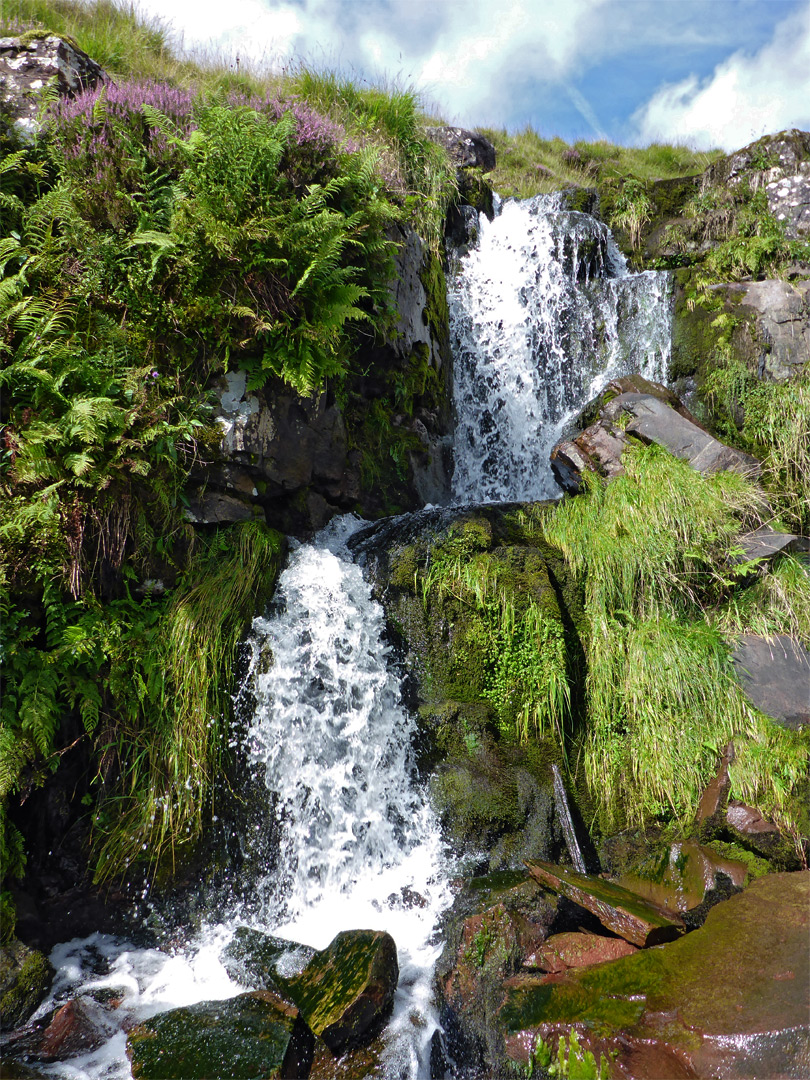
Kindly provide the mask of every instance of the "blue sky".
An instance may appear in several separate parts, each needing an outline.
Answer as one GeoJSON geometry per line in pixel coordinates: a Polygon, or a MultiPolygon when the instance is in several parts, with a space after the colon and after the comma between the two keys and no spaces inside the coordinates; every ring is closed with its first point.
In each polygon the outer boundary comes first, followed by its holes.
{"type": "Polygon", "coordinates": [[[810,129],[810,0],[141,0],[140,10],[160,17],[173,31],[180,47],[277,68],[302,60],[316,66],[340,69],[357,81],[385,79],[418,89],[446,121],[470,127],[490,126],[520,129],[531,123],[543,136],[559,135],[568,141],[603,137],[626,144],[676,140],[701,149],[719,145],[731,151],[768,132],[792,126],[810,129]]]}

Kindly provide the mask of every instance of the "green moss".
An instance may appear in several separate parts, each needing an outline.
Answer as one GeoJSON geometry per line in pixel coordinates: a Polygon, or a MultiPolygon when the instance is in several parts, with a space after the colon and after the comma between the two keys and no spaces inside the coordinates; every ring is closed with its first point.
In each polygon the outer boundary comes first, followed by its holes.
{"type": "Polygon", "coordinates": [[[22,1026],[28,1019],[47,994],[55,971],[49,961],[41,952],[30,949],[18,941],[13,941],[0,948],[0,1030],[7,1030],[22,1026]]]}
{"type": "Polygon", "coordinates": [[[747,850],[739,844],[715,840],[710,842],[706,846],[723,858],[740,862],[746,865],[748,873],[746,884],[757,878],[764,876],[772,872],[772,868],[769,862],[747,850]]]}

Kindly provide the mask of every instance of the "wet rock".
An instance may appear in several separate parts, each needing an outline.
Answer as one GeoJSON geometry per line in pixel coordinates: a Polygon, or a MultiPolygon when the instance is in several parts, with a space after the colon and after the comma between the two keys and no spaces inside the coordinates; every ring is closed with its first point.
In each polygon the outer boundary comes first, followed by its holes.
{"type": "Polygon", "coordinates": [[[225,524],[251,520],[254,516],[254,511],[250,505],[237,498],[220,492],[206,491],[190,498],[185,513],[186,520],[194,524],[225,524]]]}
{"type": "Polygon", "coordinates": [[[542,886],[562,895],[594,914],[607,929],[637,946],[648,946],[672,940],[684,932],[684,924],[678,916],[664,911],[630,890],[601,878],[582,875],[562,867],[540,862],[526,862],[529,872],[542,886]]]}
{"type": "Polygon", "coordinates": [[[26,35],[22,37],[0,37],[0,115],[6,117],[21,134],[31,137],[38,129],[37,117],[43,90],[46,86],[54,85],[60,95],[73,95],[82,90],[92,88],[100,81],[106,81],[106,75],[98,64],[74,44],[52,34],[26,35]]]}
{"type": "Polygon", "coordinates": [[[435,978],[438,1004],[448,1052],[461,1074],[469,1067],[474,1075],[498,1075],[498,1063],[502,1057],[502,1040],[497,1021],[498,1011],[504,999],[504,981],[520,970],[523,963],[543,943],[556,914],[556,905],[549,902],[538,885],[524,871],[493,873],[467,882],[444,919],[444,948],[436,967],[435,978]]]}
{"type": "Polygon", "coordinates": [[[550,973],[561,973],[570,969],[589,967],[635,953],[638,948],[621,938],[612,938],[577,932],[567,932],[551,936],[524,960],[523,966],[530,969],[534,968],[550,973]]]}
{"type": "Polygon", "coordinates": [[[748,634],[741,637],[732,655],[737,677],[748,698],[755,706],[782,726],[796,729],[810,722],[810,652],[788,635],[775,635],[769,639],[748,634]]]}
{"type": "Polygon", "coordinates": [[[384,1036],[380,1036],[368,1045],[352,1050],[337,1058],[321,1040],[316,1040],[314,1057],[309,1080],[365,1080],[365,1078],[378,1078],[382,1080],[390,1075],[384,1055],[387,1048],[387,1044],[384,1036]]]}
{"type": "Polygon", "coordinates": [[[222,963],[231,978],[243,985],[264,989],[278,988],[284,980],[300,974],[315,954],[316,950],[308,946],[275,937],[247,927],[241,927],[236,930],[232,939],[222,954],[222,963]]]}
{"type": "Polygon", "coordinates": [[[771,866],[780,869],[794,869],[798,867],[799,860],[793,839],[782,834],[774,823],[763,817],[760,811],[737,800],[730,800],[726,813],[725,826],[725,833],[745,849],[768,861],[771,866]]]}
{"type": "Polygon", "coordinates": [[[24,1039],[24,1047],[27,1055],[37,1060],[47,1062],[64,1060],[83,1054],[100,1046],[112,1033],[113,1027],[105,1018],[104,1011],[91,998],[83,996],[69,1001],[53,1012],[44,1028],[38,1028],[24,1039]]]}
{"type": "Polygon", "coordinates": [[[457,168],[478,168],[485,172],[493,171],[496,164],[496,155],[494,146],[483,135],[457,127],[439,126],[426,128],[425,133],[431,140],[444,148],[457,168]]]}
{"type": "Polygon", "coordinates": [[[145,1080],[245,1080],[256,1077],[307,1078],[312,1061],[314,1038],[295,1005],[274,991],[260,990],[223,1001],[207,1002],[162,1013],[133,1028],[126,1041],[133,1077],[145,1080]]]}
{"type": "Polygon", "coordinates": [[[721,755],[717,773],[712,781],[708,784],[701,797],[696,818],[696,824],[702,835],[708,835],[719,826],[726,804],[731,784],[729,773],[729,766],[733,762],[735,754],[733,743],[729,742],[724,749],[721,755]]]}
{"type": "Polygon", "coordinates": [[[810,954],[806,946],[810,919],[810,871],[764,877],[710,912],[704,927],[675,942],[586,970],[572,972],[551,983],[530,975],[511,981],[499,1018],[503,1026],[507,1058],[525,1067],[538,1037],[553,1042],[574,1027],[582,1043],[596,1055],[611,1055],[613,1074],[633,1080],[659,1080],[663,1077],[803,1077],[810,1074],[810,954]]]}
{"type": "Polygon", "coordinates": [[[704,901],[707,893],[716,887],[718,875],[722,875],[734,888],[742,889],[748,881],[749,871],[746,863],[726,857],[711,848],[689,839],[666,847],[662,853],[647,860],[636,872],[623,875],[615,882],[663,910],[676,915],[685,913],[700,906],[704,901]]]}
{"type": "Polygon", "coordinates": [[[299,1007],[302,1015],[315,1035],[321,1038],[335,1056],[369,1043],[379,1034],[392,1009],[399,975],[395,943],[391,936],[381,931],[358,930],[340,932],[327,948],[315,954],[300,974],[283,979],[282,986],[299,1007]]]}
{"type": "Polygon", "coordinates": [[[45,997],[50,987],[54,974],[54,968],[42,953],[30,948],[16,939],[0,947],[0,1031],[8,1031],[25,1023],[45,997]]]}

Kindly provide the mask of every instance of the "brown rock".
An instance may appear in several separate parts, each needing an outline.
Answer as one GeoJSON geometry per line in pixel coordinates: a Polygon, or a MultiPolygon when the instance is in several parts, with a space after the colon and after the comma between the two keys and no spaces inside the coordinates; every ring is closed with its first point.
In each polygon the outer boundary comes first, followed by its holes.
{"type": "Polygon", "coordinates": [[[524,962],[525,968],[534,968],[551,973],[560,973],[570,969],[589,967],[635,953],[637,948],[622,938],[610,938],[579,932],[568,932],[551,936],[536,949],[524,962]]]}
{"type": "Polygon", "coordinates": [[[637,946],[648,946],[672,940],[681,934],[685,928],[681,919],[676,915],[666,912],[628,889],[603,879],[579,874],[568,869],[541,862],[525,862],[530,874],[542,885],[566,897],[594,914],[606,928],[637,946]]]}
{"type": "Polygon", "coordinates": [[[33,1054],[38,1060],[49,1061],[63,1060],[84,1053],[97,1047],[108,1037],[108,1032],[101,1022],[98,1010],[94,1008],[83,998],[70,1000],[54,1013],[47,1027],[42,1032],[33,1054]]]}
{"type": "Polygon", "coordinates": [[[710,911],[704,927],[662,948],[645,950],[616,961],[557,977],[554,982],[526,976],[510,988],[500,1015],[508,1059],[526,1065],[538,1037],[553,1043],[574,1028],[584,1046],[597,1056],[610,1055],[611,1075],[629,1080],[659,1080],[682,1077],[751,1078],[804,1078],[810,1075],[810,872],[769,875],[710,911]]]}
{"type": "Polygon", "coordinates": [[[729,766],[734,760],[735,755],[733,743],[729,742],[722,752],[716,776],[707,786],[702,795],[699,806],[696,821],[696,825],[706,827],[718,822],[727,801],[730,788],[729,766]]]}

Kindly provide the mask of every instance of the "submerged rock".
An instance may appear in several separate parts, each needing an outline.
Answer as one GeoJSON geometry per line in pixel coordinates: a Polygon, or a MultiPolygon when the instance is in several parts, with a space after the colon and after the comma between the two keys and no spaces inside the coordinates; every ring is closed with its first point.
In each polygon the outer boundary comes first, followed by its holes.
{"type": "Polygon", "coordinates": [[[648,946],[672,940],[684,932],[684,924],[678,916],[667,912],[626,888],[600,878],[580,874],[565,868],[538,862],[527,862],[528,871],[541,885],[568,898],[594,914],[606,928],[633,944],[640,946],[648,946]]]}
{"type": "Polygon", "coordinates": [[[256,1078],[307,1078],[312,1061],[314,1041],[296,1006],[275,992],[260,990],[223,1001],[207,1002],[162,1013],[140,1024],[129,1033],[126,1046],[133,1077],[145,1080],[245,1080],[256,1078]]]}
{"type": "Polygon", "coordinates": [[[20,941],[14,940],[0,947],[0,1031],[6,1031],[20,1026],[26,1022],[46,996],[54,975],[54,970],[48,959],[41,953],[25,945],[20,941]]]}
{"type": "Polygon", "coordinates": [[[395,942],[389,934],[371,929],[340,932],[327,948],[315,954],[300,974],[283,979],[283,988],[297,1004],[312,1031],[326,1044],[335,1056],[370,1042],[379,1034],[392,1009],[399,975],[395,942]]]}
{"type": "Polygon", "coordinates": [[[633,1080],[659,1080],[663,1077],[768,1077],[803,1078],[810,1074],[810,956],[807,945],[810,922],[810,871],[772,875],[754,882],[746,891],[713,908],[703,928],[675,942],[565,976],[553,984],[528,975],[512,981],[499,1017],[504,1029],[507,1058],[525,1067],[539,1038],[553,1042],[573,1028],[589,1051],[612,1058],[612,1073],[633,1080]]]}
{"type": "Polygon", "coordinates": [[[284,984],[284,980],[300,974],[316,953],[314,948],[279,938],[245,927],[241,927],[236,930],[232,939],[222,954],[222,963],[231,978],[240,983],[262,989],[272,989],[284,984]]]}

